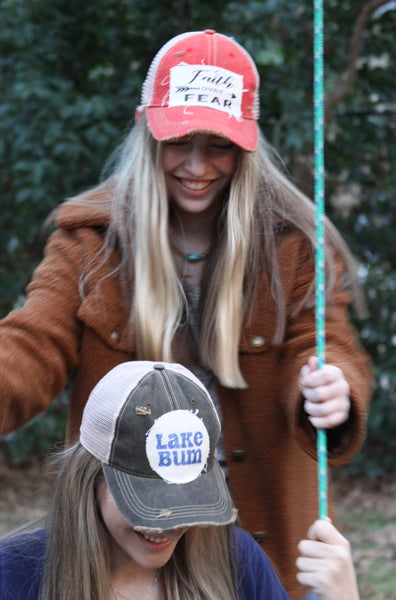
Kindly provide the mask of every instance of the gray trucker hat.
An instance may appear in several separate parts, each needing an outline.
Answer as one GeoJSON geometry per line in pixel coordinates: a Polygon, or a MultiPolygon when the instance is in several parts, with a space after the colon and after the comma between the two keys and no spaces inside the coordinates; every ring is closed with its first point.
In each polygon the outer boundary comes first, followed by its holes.
{"type": "Polygon", "coordinates": [[[187,526],[208,525],[224,525],[235,521],[237,515],[222,471],[215,457],[215,449],[220,433],[220,422],[212,401],[205,387],[189,370],[178,364],[134,361],[119,364],[100,380],[91,393],[84,410],[80,432],[80,443],[102,463],[106,481],[118,508],[130,525],[137,530],[163,531],[187,526]]]}

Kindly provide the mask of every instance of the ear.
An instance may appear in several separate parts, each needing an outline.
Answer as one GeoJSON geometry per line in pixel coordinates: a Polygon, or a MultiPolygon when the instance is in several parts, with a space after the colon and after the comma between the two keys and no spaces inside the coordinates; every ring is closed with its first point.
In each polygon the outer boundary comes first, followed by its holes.
{"type": "Polygon", "coordinates": [[[135,110],[135,123],[138,121],[144,112],[144,106],[140,105],[135,110]]]}

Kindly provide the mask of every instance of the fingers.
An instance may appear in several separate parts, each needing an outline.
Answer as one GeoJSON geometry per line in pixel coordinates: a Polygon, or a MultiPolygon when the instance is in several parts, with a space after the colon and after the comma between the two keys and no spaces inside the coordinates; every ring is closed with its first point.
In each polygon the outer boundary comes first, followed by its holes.
{"type": "Polygon", "coordinates": [[[349,542],[337,530],[330,521],[320,520],[312,524],[308,534],[308,539],[300,541],[298,548],[300,555],[297,559],[296,564],[298,571],[297,578],[300,583],[310,588],[323,600],[358,600],[359,597],[349,542]]]}
{"type": "Polygon", "coordinates": [[[331,400],[323,401],[319,403],[315,402],[305,401],[304,405],[304,409],[307,414],[310,421],[314,427],[321,429],[326,429],[335,427],[345,422],[348,418],[350,410],[350,403],[349,398],[343,397],[338,397],[331,400]]]}
{"type": "Polygon", "coordinates": [[[349,543],[346,539],[338,530],[332,523],[330,518],[325,519],[319,519],[314,522],[311,526],[308,532],[308,538],[311,540],[322,542],[333,545],[345,543],[349,548],[349,543]]]}
{"type": "Polygon", "coordinates": [[[341,369],[333,365],[324,365],[321,369],[317,369],[318,362],[316,357],[311,357],[301,370],[299,380],[299,387],[305,399],[304,408],[312,425],[318,428],[328,429],[339,425],[345,422],[348,418],[350,410],[350,401],[349,397],[350,389],[349,385],[345,378],[341,369]]]}
{"type": "Polygon", "coordinates": [[[301,370],[299,382],[300,386],[310,395],[310,399],[317,401],[320,401],[326,398],[328,394],[327,391],[328,386],[332,386],[332,389],[337,391],[340,393],[349,394],[349,386],[340,368],[336,366],[327,364],[320,369],[311,370],[309,364],[306,364],[301,370]]]}
{"type": "Polygon", "coordinates": [[[343,537],[330,521],[322,520],[318,520],[313,523],[308,532],[308,539],[299,541],[298,549],[303,559],[304,570],[310,570],[314,569],[316,559],[339,559],[345,562],[350,558],[350,545],[347,539],[343,537]]]}

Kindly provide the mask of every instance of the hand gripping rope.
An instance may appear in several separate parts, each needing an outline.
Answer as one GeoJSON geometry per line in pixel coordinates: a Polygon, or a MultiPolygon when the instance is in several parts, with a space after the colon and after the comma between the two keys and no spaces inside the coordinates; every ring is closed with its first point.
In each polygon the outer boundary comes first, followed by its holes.
{"type": "MultiPolygon", "coordinates": [[[[324,242],[324,181],[324,93],[323,76],[324,72],[323,61],[323,0],[314,0],[314,164],[315,186],[314,198],[315,204],[315,234],[316,240],[315,263],[315,308],[316,330],[316,351],[318,359],[318,368],[322,368],[325,362],[325,278],[324,273],[325,269],[324,242]]],[[[318,484],[319,518],[327,519],[327,438],[325,430],[317,429],[318,484]]]]}

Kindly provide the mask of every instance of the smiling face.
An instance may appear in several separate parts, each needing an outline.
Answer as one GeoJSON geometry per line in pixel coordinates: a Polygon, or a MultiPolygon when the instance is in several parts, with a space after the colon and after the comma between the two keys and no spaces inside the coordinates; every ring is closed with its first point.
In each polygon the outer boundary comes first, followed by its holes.
{"type": "Polygon", "coordinates": [[[238,147],[228,140],[215,135],[199,133],[162,143],[162,162],[169,199],[174,205],[179,214],[186,213],[200,214],[214,209],[217,211],[224,198],[225,193],[228,188],[237,165],[238,147]]]}
{"type": "Polygon", "coordinates": [[[172,555],[178,542],[188,528],[183,528],[161,533],[140,533],[134,530],[124,518],[117,507],[106,483],[102,481],[98,490],[98,500],[100,511],[110,539],[110,549],[112,565],[119,566],[132,560],[137,565],[145,569],[157,569],[166,564],[172,555]]]}

